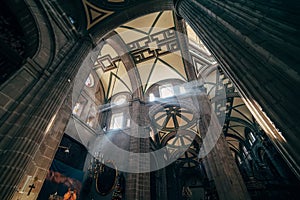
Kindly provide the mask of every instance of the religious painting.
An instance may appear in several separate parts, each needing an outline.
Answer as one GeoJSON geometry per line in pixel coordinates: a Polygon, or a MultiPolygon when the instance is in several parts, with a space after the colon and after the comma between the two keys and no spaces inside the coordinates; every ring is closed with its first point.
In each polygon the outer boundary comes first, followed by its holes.
{"type": "Polygon", "coordinates": [[[54,159],[52,164],[48,172],[47,176],[40,193],[38,197],[38,200],[53,199],[57,200],[62,199],[69,193],[71,194],[69,195],[76,195],[76,199],[79,199],[81,190],[84,172],[80,170],[71,167],[59,161],[54,159]]]}

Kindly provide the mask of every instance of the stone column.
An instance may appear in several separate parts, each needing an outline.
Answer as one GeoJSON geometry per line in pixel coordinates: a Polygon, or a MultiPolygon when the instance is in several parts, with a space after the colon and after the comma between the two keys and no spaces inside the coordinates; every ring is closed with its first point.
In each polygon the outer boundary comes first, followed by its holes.
{"type": "MultiPolygon", "coordinates": [[[[250,198],[245,184],[235,162],[233,157],[231,153],[227,141],[222,133],[217,142],[212,150],[207,153],[209,154],[205,157],[206,159],[205,166],[215,184],[218,195],[221,200],[229,200],[233,199],[240,200],[249,200],[250,198]]],[[[213,133],[208,133],[211,134],[213,133]]]]}
{"type": "Polygon", "coordinates": [[[150,154],[146,154],[150,151],[149,136],[149,125],[150,123],[148,117],[148,109],[145,104],[138,99],[134,99],[130,106],[131,122],[131,127],[130,148],[129,163],[130,169],[135,171],[137,173],[128,173],[126,183],[126,199],[135,200],[150,200],[150,154]]]}
{"type": "Polygon", "coordinates": [[[168,198],[167,190],[168,184],[166,178],[166,167],[155,172],[156,180],[156,199],[165,200],[169,199],[168,198]]]}
{"type": "Polygon", "coordinates": [[[186,20],[215,56],[226,74],[231,80],[239,91],[242,97],[244,97],[247,105],[252,113],[258,120],[278,149],[288,162],[288,163],[297,175],[300,171],[300,158],[298,153],[300,149],[299,143],[300,139],[298,132],[299,126],[298,120],[300,115],[299,94],[300,81],[299,70],[300,57],[298,56],[300,49],[300,45],[298,37],[299,33],[299,23],[296,23],[300,18],[296,11],[299,7],[298,3],[294,1],[283,2],[278,0],[272,1],[261,1],[255,0],[251,1],[241,0],[236,1],[228,0],[174,0],[176,13],[186,20]],[[282,133],[277,131],[276,126],[282,133]],[[276,124],[274,125],[270,120],[270,119],[276,124]]]}
{"type": "MultiPolygon", "coordinates": [[[[1,171],[0,178],[1,182],[0,189],[0,199],[12,199],[16,192],[20,192],[20,188],[22,188],[27,179],[24,175],[32,176],[36,174],[36,159],[44,147],[40,145],[45,141],[45,139],[50,132],[51,125],[55,124],[55,120],[63,120],[66,125],[67,121],[57,116],[58,112],[72,85],[72,80],[75,76],[83,60],[91,48],[91,42],[87,40],[81,39],[65,56],[65,60],[59,64],[53,72],[45,74],[36,79],[22,76],[22,74],[16,74],[17,78],[31,82],[26,85],[28,87],[23,95],[27,95],[17,102],[15,107],[8,107],[13,111],[7,114],[8,116],[0,131],[5,134],[0,144],[0,167],[1,171]]],[[[38,162],[46,162],[40,164],[43,168],[52,162],[51,158],[46,158],[38,162]]],[[[8,88],[1,91],[1,95],[10,95],[8,88]]],[[[7,87],[11,86],[8,83],[7,87]]],[[[54,150],[51,154],[49,157],[53,154],[54,150]]]]}
{"type": "Polygon", "coordinates": [[[214,181],[219,198],[223,200],[239,199],[242,200],[250,199],[246,186],[243,180],[239,170],[230,151],[228,144],[222,131],[222,125],[219,121],[215,113],[211,111],[210,101],[207,97],[203,96],[200,98],[200,109],[204,118],[199,122],[200,129],[203,139],[203,144],[200,150],[199,157],[203,159],[206,171],[209,179],[214,181]]]}
{"type": "MultiPolygon", "coordinates": [[[[211,111],[211,106],[207,96],[205,95],[200,95],[192,100],[199,105],[200,111],[200,120],[199,129],[203,137],[209,136],[212,139],[216,139],[219,135],[217,134],[222,134],[222,135],[217,141],[214,145],[213,149],[208,149],[205,143],[203,148],[207,148],[203,151],[208,155],[202,158],[204,162],[207,173],[210,180],[214,180],[220,199],[250,199],[245,185],[240,174],[235,162],[234,161],[230,151],[227,143],[222,133],[221,126],[211,111]]],[[[184,37],[180,36],[179,42],[182,49],[185,59],[185,65],[189,73],[188,76],[189,80],[196,80],[197,78],[194,69],[189,58],[188,49],[188,41],[184,37]]],[[[186,35],[186,30],[184,25],[181,20],[176,20],[176,26],[178,31],[186,35]]],[[[209,143],[214,143],[214,141],[204,139],[204,142],[209,143]]]]}
{"type": "Polygon", "coordinates": [[[17,188],[17,192],[15,192],[12,199],[21,199],[32,200],[37,198],[42,187],[47,174],[56,152],[59,145],[63,136],[68,121],[72,112],[72,101],[70,93],[63,103],[63,104],[57,113],[55,118],[49,123],[49,130],[45,136],[43,140],[39,145],[39,147],[32,160],[30,160],[23,176],[17,188]],[[30,186],[32,185],[35,187],[30,191],[30,186]],[[29,192],[31,193],[28,195],[29,192]]]}

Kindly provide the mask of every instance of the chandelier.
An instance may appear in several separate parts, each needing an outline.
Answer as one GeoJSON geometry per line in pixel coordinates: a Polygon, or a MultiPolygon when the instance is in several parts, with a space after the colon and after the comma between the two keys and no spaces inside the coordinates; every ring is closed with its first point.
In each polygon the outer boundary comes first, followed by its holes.
{"type": "Polygon", "coordinates": [[[96,179],[96,178],[98,174],[99,173],[103,173],[104,169],[105,164],[104,166],[103,162],[104,164],[104,156],[103,154],[99,152],[95,152],[94,156],[93,157],[90,161],[90,164],[88,168],[89,176],[92,178],[96,179]]]}

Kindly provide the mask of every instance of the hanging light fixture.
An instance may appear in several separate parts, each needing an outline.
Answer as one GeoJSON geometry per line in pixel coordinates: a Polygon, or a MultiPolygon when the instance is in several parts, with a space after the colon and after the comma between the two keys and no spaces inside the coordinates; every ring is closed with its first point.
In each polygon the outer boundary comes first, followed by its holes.
{"type": "Polygon", "coordinates": [[[65,154],[66,153],[70,153],[70,147],[62,146],[58,146],[58,148],[64,149],[65,154]]]}
{"type": "Polygon", "coordinates": [[[102,173],[104,168],[104,163],[103,165],[104,160],[104,156],[103,154],[99,152],[95,152],[94,156],[93,157],[90,161],[90,164],[88,168],[89,173],[90,177],[94,178],[94,180],[99,172],[102,173]]]}

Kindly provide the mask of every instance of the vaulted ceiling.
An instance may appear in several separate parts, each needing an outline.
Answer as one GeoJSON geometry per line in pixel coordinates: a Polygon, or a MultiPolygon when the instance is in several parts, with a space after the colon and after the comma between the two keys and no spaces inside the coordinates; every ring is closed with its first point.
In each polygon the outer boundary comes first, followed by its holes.
{"type": "Polygon", "coordinates": [[[55,2],[50,2],[50,4],[57,4],[54,6],[58,6],[62,9],[64,13],[80,32],[88,32],[92,34],[96,34],[100,29],[104,29],[105,31],[113,29],[120,25],[132,20],[138,17],[157,11],[173,8],[173,2],[168,0],[154,0],[150,1],[144,0],[101,0],[103,1],[95,0],[65,0],[57,3],[55,2]]]}
{"type": "Polygon", "coordinates": [[[133,93],[139,87],[144,95],[150,87],[154,84],[167,79],[175,79],[187,82],[187,77],[182,58],[180,46],[178,42],[178,36],[175,30],[174,17],[172,11],[165,11],[150,14],[124,24],[114,30],[113,34],[103,40],[99,54],[95,63],[94,68],[101,80],[105,96],[108,101],[112,96],[120,92],[126,92],[133,93]]]}
{"type": "MultiPolygon", "coordinates": [[[[233,154],[238,153],[246,140],[245,132],[246,128],[257,132],[257,124],[232,84],[219,68],[217,63],[212,55],[188,25],[184,24],[186,27],[186,48],[183,48],[180,42],[181,33],[177,29],[178,22],[172,11],[161,11],[149,14],[123,24],[116,28],[109,34],[100,40],[96,49],[97,55],[94,62],[93,69],[95,71],[100,82],[103,98],[102,102],[108,106],[113,102],[119,105],[127,101],[135,95],[151,104],[151,94],[156,98],[161,98],[160,93],[155,93],[155,88],[169,84],[173,87],[171,96],[186,92],[187,85],[191,81],[188,77],[187,71],[191,70],[199,81],[203,82],[212,105],[212,107],[220,119],[224,119],[224,125],[223,130],[233,154]],[[225,91],[227,99],[224,100],[217,96],[225,91]],[[189,58],[184,57],[183,53],[189,52],[189,58]],[[186,60],[192,64],[187,66],[186,60]]],[[[188,151],[183,154],[181,159],[185,161],[184,166],[189,167],[195,166],[197,158],[197,152],[202,141],[200,131],[196,124],[197,117],[193,111],[192,106],[178,106],[171,105],[153,109],[152,119],[152,138],[153,148],[159,148],[159,146],[167,146],[171,155],[179,154],[178,148],[191,145],[188,151]],[[183,132],[178,130],[185,127],[183,132]],[[196,147],[193,138],[197,141],[196,147]]],[[[185,97],[186,105],[189,105],[191,96],[185,97]]]]}

